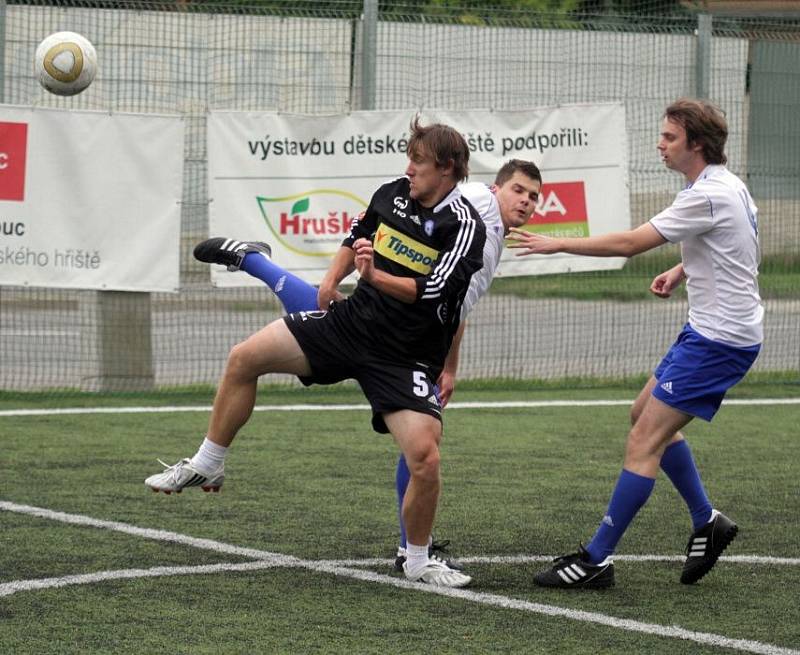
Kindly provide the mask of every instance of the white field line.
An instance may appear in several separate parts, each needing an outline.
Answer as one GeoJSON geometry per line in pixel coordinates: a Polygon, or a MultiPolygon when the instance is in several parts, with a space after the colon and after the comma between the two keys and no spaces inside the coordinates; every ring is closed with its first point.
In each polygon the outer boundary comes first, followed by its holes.
{"type": "MultiPolygon", "coordinates": [[[[463,564],[516,564],[543,563],[551,562],[555,556],[551,555],[499,555],[497,556],[457,556],[457,561],[463,564]]],[[[800,566],[800,558],[782,558],[769,556],[747,555],[721,555],[718,561],[736,564],[745,564],[775,566],[800,566]]],[[[348,567],[370,567],[393,564],[394,558],[368,558],[364,559],[344,559],[318,560],[318,563],[348,567]]],[[[685,556],[678,555],[623,555],[615,554],[613,558],[615,562],[684,562],[685,556]]]]}
{"type": "MultiPolygon", "coordinates": [[[[0,417],[100,414],[121,414],[203,412],[212,411],[210,406],[132,406],[128,407],[89,407],[34,409],[0,410],[0,417]]],[[[629,406],[633,400],[615,400],[569,400],[515,401],[477,402],[452,402],[447,405],[447,409],[533,408],[552,407],[586,407],[609,406],[629,406]]],[[[292,405],[258,405],[254,407],[253,412],[296,411],[335,411],[370,410],[369,404],[294,404],[292,405]]],[[[732,399],[723,401],[723,405],[743,405],[747,406],[768,405],[800,405],[800,398],[762,398],[760,399],[732,399]]]]}
{"type": "MultiPolygon", "coordinates": [[[[72,585],[90,584],[111,580],[182,575],[210,574],[228,571],[235,572],[258,570],[270,568],[285,567],[285,563],[276,559],[259,559],[241,563],[223,563],[208,565],[161,567],[154,567],[147,569],[129,569],[102,571],[95,573],[12,581],[8,583],[0,583],[0,597],[14,594],[19,592],[62,587],[72,585]]],[[[548,556],[477,556],[462,558],[458,561],[464,564],[523,564],[549,562],[552,558],[548,556]]],[[[392,566],[394,559],[372,558],[356,560],[317,560],[314,565],[327,569],[335,568],[392,566]]],[[[799,559],[748,556],[719,558],[730,563],[748,563],[778,565],[800,565],[799,559]]],[[[615,556],[616,561],[672,561],[681,562],[684,558],[676,556],[615,556]]]]}
{"type": "Polygon", "coordinates": [[[162,567],[155,567],[147,569],[133,569],[111,570],[94,573],[26,580],[19,580],[0,584],[0,597],[11,595],[18,592],[62,587],[73,585],[90,584],[110,580],[129,579],[181,575],[211,574],[226,571],[247,571],[278,567],[283,565],[275,560],[256,560],[240,563],[225,563],[206,565],[162,567]]]}
{"type": "MultiPolygon", "coordinates": [[[[462,589],[441,588],[409,581],[405,579],[344,566],[335,561],[310,561],[275,553],[231,545],[212,540],[196,538],[168,531],[140,528],[123,523],[96,519],[87,516],[70,514],[0,500],[0,510],[35,516],[73,524],[113,530],[159,541],[166,541],[221,552],[256,558],[256,562],[240,564],[221,564],[198,567],[158,567],[153,569],[104,572],[116,579],[127,578],[213,572],[214,568],[218,570],[248,570],[245,565],[250,564],[257,568],[293,567],[406,589],[435,594],[486,605],[607,626],[612,628],[662,637],[681,639],[697,643],[764,655],[800,655],[800,651],[756,641],[730,638],[722,635],[687,630],[679,627],[654,624],[526,601],[498,595],[462,589]]],[[[31,584],[36,581],[16,581],[0,585],[0,596],[12,594],[21,589],[13,589],[11,585],[31,584]]],[[[88,576],[70,576],[66,578],[51,578],[63,584],[81,584],[88,576]]],[[[89,576],[103,576],[102,572],[89,576]]]]}
{"type": "Polygon", "coordinates": [[[172,532],[147,528],[142,528],[125,523],[96,519],[88,516],[66,513],[5,501],[0,501],[0,510],[29,515],[70,524],[110,530],[157,541],[171,542],[206,550],[260,560],[273,560],[287,566],[296,565],[300,560],[293,557],[267,551],[236,546],[212,540],[194,537],[172,532]]]}

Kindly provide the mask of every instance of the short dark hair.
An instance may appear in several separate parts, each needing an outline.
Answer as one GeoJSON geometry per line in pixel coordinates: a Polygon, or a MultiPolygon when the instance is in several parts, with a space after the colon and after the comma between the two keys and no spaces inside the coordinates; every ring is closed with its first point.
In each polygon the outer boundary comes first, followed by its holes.
{"type": "Polygon", "coordinates": [[[728,128],[724,113],[719,107],[709,101],[689,98],[680,98],[667,107],[664,117],[682,126],[687,134],[687,143],[701,145],[704,160],[709,164],[725,164],[727,160],[724,150],[728,135],[728,128]]]}
{"type": "Polygon", "coordinates": [[[511,159],[505,163],[499,170],[495,178],[495,185],[501,186],[507,182],[518,170],[530,178],[537,181],[541,184],[542,180],[540,169],[532,161],[517,159],[511,159]]]}
{"type": "Polygon", "coordinates": [[[465,139],[457,130],[444,124],[436,123],[426,126],[421,125],[419,115],[416,115],[410,126],[411,135],[407,148],[407,153],[410,158],[416,156],[429,156],[433,158],[437,167],[444,168],[452,163],[454,176],[459,183],[468,176],[469,149],[465,139]]]}

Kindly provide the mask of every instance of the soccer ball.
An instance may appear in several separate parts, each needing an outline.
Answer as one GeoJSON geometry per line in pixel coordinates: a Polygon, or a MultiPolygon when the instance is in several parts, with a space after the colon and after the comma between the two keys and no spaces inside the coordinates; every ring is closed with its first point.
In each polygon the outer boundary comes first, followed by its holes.
{"type": "Polygon", "coordinates": [[[87,88],[94,79],[97,69],[97,58],[94,46],[84,37],[74,32],[63,31],[49,35],[37,47],[35,55],[35,71],[41,85],[48,91],[57,95],[68,96],[78,94],[87,88]]]}

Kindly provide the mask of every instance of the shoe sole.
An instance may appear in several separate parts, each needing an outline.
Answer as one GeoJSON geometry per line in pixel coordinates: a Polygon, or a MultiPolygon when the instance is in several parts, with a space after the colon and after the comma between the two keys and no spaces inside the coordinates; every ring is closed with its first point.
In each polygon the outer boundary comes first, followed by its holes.
{"type": "Polygon", "coordinates": [[[709,559],[690,571],[682,573],[680,580],[681,584],[692,584],[700,580],[713,569],[719,557],[738,534],[738,526],[733,523],[722,536],[721,543],[709,559]]]}
{"type": "Polygon", "coordinates": [[[414,580],[406,577],[407,580],[411,582],[415,582],[438,588],[448,588],[452,589],[457,588],[463,588],[467,587],[471,585],[473,581],[472,577],[468,576],[466,582],[455,584],[438,584],[434,582],[430,582],[425,580],[421,578],[414,580]]]}
{"type": "Polygon", "coordinates": [[[555,589],[578,590],[601,590],[611,588],[615,586],[615,580],[597,582],[595,583],[588,583],[568,585],[563,583],[557,584],[550,584],[534,579],[534,584],[542,588],[555,589]]]}
{"type": "MultiPolygon", "coordinates": [[[[403,557],[399,557],[395,559],[394,566],[394,570],[399,573],[405,572],[403,566],[407,558],[403,557]]],[[[465,568],[460,564],[456,564],[450,560],[444,560],[448,567],[456,571],[463,572],[465,568]]]]}
{"type": "MultiPolygon", "coordinates": [[[[182,489],[174,490],[170,490],[153,487],[150,487],[152,492],[157,493],[162,492],[167,495],[171,495],[173,493],[180,494],[182,491],[182,489]]],[[[205,493],[211,492],[218,493],[220,492],[221,486],[202,486],[201,488],[205,493]]]]}

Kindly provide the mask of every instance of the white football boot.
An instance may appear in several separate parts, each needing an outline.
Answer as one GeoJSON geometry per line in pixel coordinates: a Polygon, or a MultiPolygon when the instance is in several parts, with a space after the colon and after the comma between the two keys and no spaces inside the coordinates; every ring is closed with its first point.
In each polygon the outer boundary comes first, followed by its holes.
{"type": "Polygon", "coordinates": [[[446,563],[439,559],[430,558],[425,565],[415,570],[411,571],[406,561],[403,566],[405,573],[407,579],[411,581],[422,582],[436,586],[456,588],[465,587],[471,583],[472,578],[460,571],[450,568],[446,563]]]}
{"type": "Polygon", "coordinates": [[[155,492],[162,491],[166,494],[180,493],[184,487],[200,486],[203,491],[207,492],[211,491],[218,492],[224,481],[224,464],[214,474],[208,475],[199,472],[192,464],[190,459],[186,458],[171,466],[158,459],[160,464],[166,468],[163,472],[152,475],[145,480],[145,485],[149,487],[155,492]]]}

